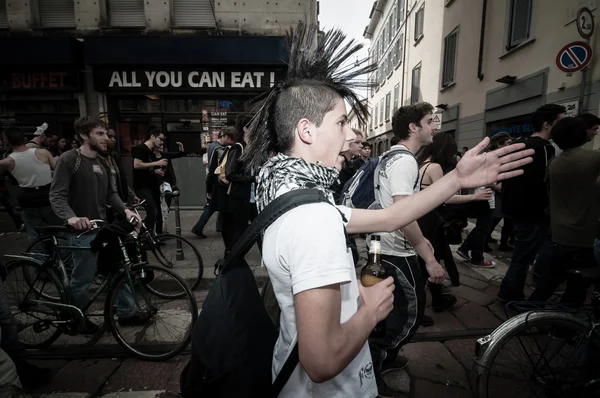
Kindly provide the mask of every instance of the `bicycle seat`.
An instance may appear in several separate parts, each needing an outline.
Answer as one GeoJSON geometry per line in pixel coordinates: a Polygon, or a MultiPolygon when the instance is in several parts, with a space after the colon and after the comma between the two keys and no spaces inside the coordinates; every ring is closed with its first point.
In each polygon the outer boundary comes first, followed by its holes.
{"type": "Polygon", "coordinates": [[[51,226],[36,226],[35,228],[37,232],[41,235],[45,234],[49,234],[61,232],[66,232],[68,229],[68,227],[64,225],[55,225],[51,226]]]}
{"type": "Polygon", "coordinates": [[[600,279],[600,266],[597,266],[597,267],[578,269],[569,270],[568,273],[572,275],[577,275],[587,280],[595,280],[600,279]]]}

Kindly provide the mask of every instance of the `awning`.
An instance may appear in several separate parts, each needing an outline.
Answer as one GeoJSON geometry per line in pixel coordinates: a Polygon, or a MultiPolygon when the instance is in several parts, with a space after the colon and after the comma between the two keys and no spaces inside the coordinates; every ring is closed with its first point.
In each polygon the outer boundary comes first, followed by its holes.
{"type": "Polygon", "coordinates": [[[83,43],[73,37],[65,36],[10,36],[6,37],[0,37],[0,45],[3,55],[0,59],[0,68],[20,66],[31,66],[40,67],[46,65],[83,65],[83,43]]]}
{"type": "Polygon", "coordinates": [[[288,58],[287,46],[284,38],[276,36],[148,36],[126,37],[108,37],[90,37],[85,39],[84,46],[84,52],[85,62],[93,66],[112,65],[253,65],[284,65],[288,58]]]}

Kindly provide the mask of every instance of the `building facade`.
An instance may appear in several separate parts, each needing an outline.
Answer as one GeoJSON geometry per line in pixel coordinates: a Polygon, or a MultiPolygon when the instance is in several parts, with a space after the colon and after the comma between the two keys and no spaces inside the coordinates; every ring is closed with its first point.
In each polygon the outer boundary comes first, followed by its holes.
{"type": "MultiPolygon", "coordinates": [[[[566,0],[550,5],[540,0],[380,0],[375,2],[364,37],[372,40],[369,51],[372,60],[378,62],[379,68],[371,77],[374,87],[368,94],[369,106],[372,112],[369,122],[369,141],[373,142],[376,155],[389,148],[391,114],[399,106],[422,101],[433,103],[441,123],[440,130],[454,135],[460,147],[471,147],[487,135],[505,131],[516,137],[532,133],[531,117],[534,110],[545,103],[559,103],[565,105],[571,115],[583,112],[600,113],[600,63],[593,57],[585,72],[564,73],[556,67],[557,53],[568,43],[586,40],[579,35],[575,22],[579,8],[586,7],[593,12],[598,26],[597,0],[566,0]],[[391,40],[396,40],[404,35],[404,40],[390,47],[389,28],[396,31],[391,40]],[[390,22],[390,15],[402,9],[401,16],[390,22]]],[[[600,34],[597,30],[588,41],[594,54],[600,51],[600,34]]],[[[600,138],[590,145],[600,148],[600,138]]]]}
{"type": "Polygon", "coordinates": [[[236,2],[207,0],[52,0],[13,1],[0,0],[0,46],[6,55],[0,59],[0,128],[15,124],[32,134],[43,121],[49,124],[49,129],[68,139],[73,136],[73,120],[82,115],[101,115],[116,128],[120,150],[126,164],[132,165],[131,147],[143,141],[151,125],[162,129],[167,135],[166,150],[176,151],[176,141],[184,144],[188,156],[173,161],[183,206],[195,207],[204,204],[202,153],[221,128],[234,122],[247,100],[270,87],[284,75],[287,54],[283,33],[298,23],[317,23],[318,1],[236,2]]]}

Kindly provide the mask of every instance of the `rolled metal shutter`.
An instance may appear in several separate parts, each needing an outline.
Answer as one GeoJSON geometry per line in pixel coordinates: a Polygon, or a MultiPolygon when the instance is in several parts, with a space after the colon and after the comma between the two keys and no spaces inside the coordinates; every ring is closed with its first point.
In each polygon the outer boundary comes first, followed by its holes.
{"type": "Polygon", "coordinates": [[[173,0],[172,4],[173,8],[173,25],[177,27],[216,27],[216,22],[214,12],[214,5],[211,0],[173,0]]]}
{"type": "Polygon", "coordinates": [[[55,28],[63,28],[74,27],[76,26],[75,17],[74,0],[38,0],[39,13],[40,17],[40,23],[42,27],[55,28]]]}
{"type": "Polygon", "coordinates": [[[0,0],[0,29],[7,29],[8,27],[7,11],[6,7],[6,3],[2,0],[0,0]]]}
{"type": "Polygon", "coordinates": [[[120,27],[145,27],[144,0],[108,0],[108,10],[109,22],[111,26],[120,27]]]}

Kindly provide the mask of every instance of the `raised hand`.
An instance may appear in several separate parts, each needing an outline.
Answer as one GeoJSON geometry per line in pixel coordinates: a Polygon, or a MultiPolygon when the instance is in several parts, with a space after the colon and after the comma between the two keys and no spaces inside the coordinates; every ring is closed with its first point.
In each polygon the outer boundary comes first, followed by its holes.
{"type": "Polygon", "coordinates": [[[531,157],[534,153],[533,149],[524,150],[525,144],[514,144],[497,149],[493,151],[482,153],[489,143],[489,138],[485,137],[480,143],[470,150],[466,152],[457,165],[456,171],[462,188],[474,188],[484,186],[523,174],[523,170],[518,169],[532,161],[531,157]]]}

